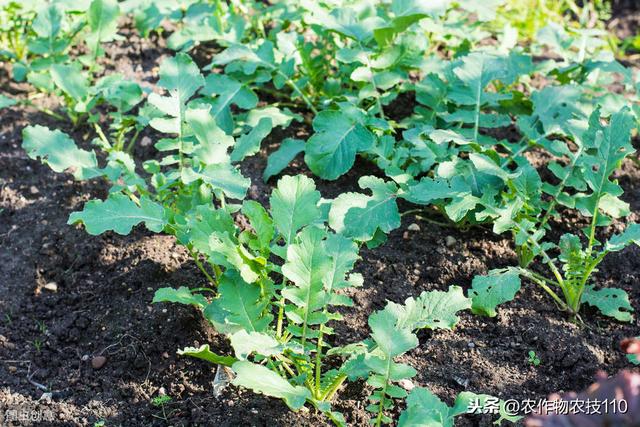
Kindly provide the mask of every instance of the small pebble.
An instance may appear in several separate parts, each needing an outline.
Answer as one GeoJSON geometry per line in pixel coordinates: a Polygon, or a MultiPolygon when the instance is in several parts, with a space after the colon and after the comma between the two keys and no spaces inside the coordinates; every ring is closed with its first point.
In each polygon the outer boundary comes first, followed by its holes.
{"type": "Polygon", "coordinates": [[[89,356],[85,354],[85,356],[84,354],[81,359],[84,363],[85,362],[89,360],[89,356]]]}
{"type": "Polygon", "coordinates": [[[57,292],[58,288],[58,286],[56,282],[50,282],[46,284],[42,287],[45,289],[52,292],[57,292]]]}
{"type": "Polygon", "coordinates": [[[410,231],[420,231],[420,226],[418,224],[414,223],[412,223],[406,228],[410,231]]]}
{"type": "Polygon", "coordinates": [[[39,191],[36,186],[31,186],[30,188],[30,192],[33,196],[34,195],[39,193],[39,191]]]}
{"type": "Polygon", "coordinates": [[[163,352],[162,355],[163,358],[168,359],[169,357],[169,356],[168,352],[163,352]]]}
{"type": "Polygon", "coordinates": [[[93,368],[97,370],[102,368],[106,363],[107,360],[105,356],[94,356],[91,362],[93,368]]]}
{"type": "Polygon", "coordinates": [[[403,239],[408,240],[409,238],[409,234],[406,230],[403,234],[403,239]]]}
{"type": "Polygon", "coordinates": [[[16,345],[13,343],[9,342],[5,342],[4,345],[4,347],[10,350],[14,350],[16,349],[16,345]]]}
{"type": "Polygon", "coordinates": [[[467,347],[471,349],[475,348],[475,344],[472,342],[468,342],[467,346],[469,346],[467,347]]]}
{"type": "Polygon", "coordinates": [[[411,380],[407,379],[403,379],[398,382],[398,383],[401,387],[408,391],[410,391],[414,389],[415,387],[415,385],[411,380]]]}
{"type": "Polygon", "coordinates": [[[456,244],[457,242],[457,241],[454,237],[450,236],[446,236],[445,241],[446,246],[449,247],[450,247],[456,244]]]}
{"type": "Polygon", "coordinates": [[[456,376],[454,376],[454,380],[460,385],[465,388],[467,388],[469,384],[469,380],[465,378],[456,376]]]}
{"type": "Polygon", "coordinates": [[[160,387],[158,390],[158,394],[159,396],[163,396],[166,395],[166,389],[164,387],[160,387]]]}
{"type": "Polygon", "coordinates": [[[8,366],[8,368],[7,368],[10,373],[12,373],[12,374],[17,372],[17,367],[13,366],[8,366]]]}
{"type": "Polygon", "coordinates": [[[419,276],[420,274],[420,270],[418,269],[414,269],[413,272],[414,274],[419,276]]]}

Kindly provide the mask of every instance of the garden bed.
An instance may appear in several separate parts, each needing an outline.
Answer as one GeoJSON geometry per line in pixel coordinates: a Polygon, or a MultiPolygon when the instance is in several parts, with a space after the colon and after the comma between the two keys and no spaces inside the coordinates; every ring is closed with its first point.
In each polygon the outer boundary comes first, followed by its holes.
{"type": "MultiPolygon", "coordinates": [[[[176,355],[175,349],[209,343],[213,351],[228,353],[227,339],[217,334],[191,307],[150,303],[155,291],[160,287],[201,286],[203,278],[185,251],[172,237],[149,233],[139,227],[126,238],[110,232],[91,238],[79,227],[65,225],[69,215],[90,198],[106,196],[107,187],[99,181],[75,182],[70,175],[58,174],[28,158],[20,147],[22,127],[34,123],[62,126],[34,109],[14,107],[1,113],[0,128],[0,297],[0,410],[18,406],[56,415],[51,425],[91,425],[105,419],[108,425],[324,425],[329,421],[312,410],[290,412],[282,402],[229,385],[217,398],[211,391],[216,369],[211,364],[176,355]],[[150,403],[160,393],[172,397],[163,409],[150,403]],[[98,370],[91,365],[94,356],[106,356],[106,363],[98,370]],[[39,384],[54,391],[45,397],[39,384]]],[[[619,346],[620,339],[638,334],[638,323],[613,322],[588,309],[584,327],[569,321],[541,291],[526,283],[519,298],[502,305],[496,318],[478,317],[464,311],[454,331],[419,331],[420,345],[401,359],[417,369],[413,384],[427,387],[450,404],[461,390],[486,393],[506,399],[543,398],[551,392],[585,388],[599,369],[611,374],[629,365],[619,346]],[[528,362],[528,351],[535,351],[541,362],[537,367],[528,362]]],[[[367,316],[390,300],[400,302],[423,291],[444,290],[455,284],[467,289],[474,275],[518,263],[510,241],[480,226],[466,231],[432,224],[407,215],[385,244],[373,250],[363,250],[356,270],[364,275],[364,287],[350,292],[356,306],[341,309],[345,319],[333,338],[338,345],[353,342],[368,336],[367,316]]],[[[140,83],[155,81],[160,58],[170,54],[149,41],[130,38],[125,48],[120,44],[109,47],[105,61],[140,83]]],[[[595,276],[599,283],[625,289],[636,310],[640,309],[640,249],[634,246],[608,256],[595,276]]],[[[245,160],[240,168],[253,182],[248,198],[267,203],[272,187],[261,182],[268,152],[273,151],[283,137],[275,131],[257,156],[245,160]]],[[[365,412],[366,388],[357,382],[340,390],[337,407],[353,425],[367,426],[369,415],[365,412]]],[[[353,169],[335,182],[316,181],[319,190],[325,198],[356,189],[357,177],[376,173],[375,166],[359,159],[353,169]]],[[[640,169],[628,160],[618,175],[633,213],[627,220],[640,220],[640,169]]],[[[20,95],[27,89],[11,82],[6,69],[1,69],[0,86],[20,95]]],[[[61,127],[83,146],[88,128],[61,127]]],[[[310,175],[300,156],[284,173],[310,175]]],[[[468,416],[459,425],[490,425],[491,419],[468,416]]],[[[575,217],[554,225],[561,229],[575,227],[575,217]]],[[[137,155],[149,149],[143,136],[137,155]]],[[[53,98],[37,101],[55,107],[53,98]]],[[[288,133],[308,132],[303,126],[288,133]]]]}

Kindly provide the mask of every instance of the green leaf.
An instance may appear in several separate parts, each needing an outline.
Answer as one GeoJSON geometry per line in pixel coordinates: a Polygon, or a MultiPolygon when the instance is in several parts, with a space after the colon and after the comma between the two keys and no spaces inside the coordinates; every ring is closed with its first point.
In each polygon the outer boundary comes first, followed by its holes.
{"type": "Polygon", "coordinates": [[[84,100],[88,96],[89,90],[88,81],[86,77],[77,67],[73,65],[53,64],[50,69],[51,76],[54,83],[64,92],[77,102],[84,100]]]}
{"type": "Polygon", "coordinates": [[[87,14],[89,29],[90,30],[86,37],[87,43],[94,52],[99,51],[99,43],[113,40],[118,30],[117,20],[119,15],[119,8],[117,0],[93,0],[90,6],[87,14]]]}
{"type": "Polygon", "coordinates": [[[188,108],[185,113],[185,120],[193,132],[199,144],[194,149],[193,154],[206,166],[212,164],[229,163],[230,157],[227,152],[229,147],[233,146],[235,143],[234,137],[228,135],[221,129],[217,125],[214,118],[210,113],[210,106],[204,108],[188,108]]]}
{"type": "Polygon", "coordinates": [[[236,357],[240,360],[246,360],[249,355],[256,353],[262,356],[267,357],[278,354],[281,354],[283,350],[283,346],[273,337],[264,333],[254,332],[248,332],[244,330],[241,330],[231,335],[230,339],[231,345],[235,351],[236,357]]]}
{"type": "Polygon", "coordinates": [[[58,130],[52,130],[39,125],[26,127],[22,132],[23,140],[22,146],[30,158],[35,159],[39,157],[42,163],[47,164],[54,172],[63,172],[69,169],[73,169],[73,174],[76,179],[84,179],[90,176],[92,171],[97,168],[97,159],[95,153],[79,149],[71,138],[66,134],[58,130]]]}
{"type": "Polygon", "coordinates": [[[412,330],[424,328],[433,329],[451,329],[459,322],[458,311],[471,308],[471,300],[464,296],[462,288],[455,286],[451,286],[448,291],[434,291],[424,292],[416,299],[410,297],[405,300],[404,305],[397,304],[392,302],[388,302],[388,309],[396,315],[397,319],[397,325],[412,330]]]}
{"type": "Polygon", "coordinates": [[[205,86],[200,92],[208,96],[217,96],[212,104],[211,113],[217,123],[227,134],[231,134],[234,129],[234,122],[231,110],[232,103],[245,110],[253,109],[258,104],[258,98],[256,94],[244,84],[228,76],[221,74],[211,73],[205,80],[205,86]]]}
{"type": "Polygon", "coordinates": [[[260,149],[260,145],[264,139],[269,135],[273,128],[271,118],[265,117],[259,121],[256,127],[252,128],[250,132],[242,135],[237,141],[235,146],[231,154],[231,161],[236,162],[243,160],[247,156],[256,154],[260,149]]]}
{"type": "Polygon", "coordinates": [[[488,0],[480,2],[473,0],[458,0],[460,7],[472,13],[476,14],[477,18],[481,21],[492,21],[496,16],[496,12],[499,6],[504,5],[504,0],[488,0]]]}
{"type": "Polygon", "coordinates": [[[204,313],[206,318],[218,321],[223,320],[227,325],[235,326],[250,332],[262,332],[266,330],[273,319],[272,315],[265,311],[268,306],[268,300],[262,297],[259,285],[246,283],[238,273],[228,270],[221,278],[218,289],[219,293],[219,297],[213,303],[206,307],[204,313]]]}
{"type": "Polygon", "coordinates": [[[107,231],[112,230],[118,234],[125,235],[129,234],[134,226],[144,221],[146,227],[152,232],[161,232],[167,223],[166,215],[163,207],[145,197],[141,197],[139,206],[126,195],[119,193],[112,193],[105,201],[97,200],[92,200],[86,203],[82,211],[71,213],[67,224],[83,223],[88,233],[92,235],[97,235],[107,231]]]}
{"type": "Polygon", "coordinates": [[[287,108],[281,109],[274,106],[267,106],[260,108],[255,108],[250,110],[247,115],[245,125],[252,127],[256,127],[260,120],[267,117],[271,119],[273,128],[278,127],[287,128],[292,121],[295,120],[299,122],[303,120],[300,114],[295,114],[287,108]]]}
{"type": "Polygon", "coordinates": [[[580,302],[586,303],[597,308],[603,315],[611,317],[623,322],[630,322],[634,319],[632,313],[634,310],[630,303],[628,295],[624,290],[615,288],[604,288],[597,290],[592,286],[586,286],[580,302]]]}
{"type": "Polygon", "coordinates": [[[264,61],[248,46],[241,44],[231,44],[228,48],[214,56],[212,62],[207,68],[211,68],[213,66],[226,65],[232,62],[236,61],[244,63],[244,70],[245,74],[253,74],[259,66],[269,68],[274,66],[264,61]]]}
{"type": "Polygon", "coordinates": [[[184,105],[204,83],[204,79],[198,67],[188,55],[184,53],[178,53],[175,57],[164,60],[161,64],[159,70],[160,79],[157,84],[169,91],[172,97],[176,100],[179,105],[184,105]]]}
{"type": "Polygon", "coordinates": [[[186,245],[190,244],[196,249],[201,252],[206,252],[210,250],[209,241],[211,235],[216,234],[226,234],[233,236],[236,231],[236,227],[230,214],[224,209],[217,209],[212,205],[200,205],[186,216],[186,224],[178,229],[177,236],[181,243],[186,245]]]}
{"type": "Polygon", "coordinates": [[[263,174],[263,181],[266,182],[273,176],[279,174],[300,152],[304,151],[305,143],[303,140],[290,138],[285,138],[276,151],[269,155],[266,167],[263,174]]]}
{"type": "Polygon", "coordinates": [[[397,194],[397,186],[392,182],[386,182],[379,178],[371,176],[360,177],[359,186],[364,189],[371,189],[372,195],[368,196],[360,193],[344,193],[337,197],[332,203],[329,215],[329,224],[337,232],[359,241],[367,241],[374,237],[378,229],[387,233],[400,226],[400,216],[396,202],[397,194]]]}
{"type": "Polygon", "coordinates": [[[454,82],[449,90],[449,98],[458,104],[473,108],[468,110],[459,108],[452,113],[443,115],[447,121],[460,122],[474,125],[471,141],[477,142],[479,138],[478,127],[493,127],[507,125],[511,122],[508,117],[492,114],[482,114],[482,107],[486,105],[496,106],[499,99],[510,99],[510,95],[504,96],[499,93],[489,92],[485,90],[490,83],[497,80],[507,85],[511,84],[521,74],[526,74],[531,62],[530,58],[516,54],[505,57],[498,56],[482,52],[474,52],[460,59],[452,71],[459,80],[454,82]],[[522,58],[529,58],[527,63],[522,58]]]}
{"type": "Polygon", "coordinates": [[[274,190],[270,198],[271,211],[271,215],[280,234],[284,237],[285,243],[289,244],[293,239],[297,231],[304,226],[310,224],[315,221],[321,216],[321,212],[318,206],[321,196],[316,189],[315,184],[313,180],[303,175],[294,176],[284,176],[278,181],[276,190],[274,190]]]}
{"type": "Polygon", "coordinates": [[[243,202],[242,208],[242,212],[248,219],[257,236],[259,245],[261,249],[268,249],[271,242],[275,234],[275,228],[272,220],[263,206],[258,202],[251,200],[247,200],[243,202]]]}
{"type": "Polygon", "coordinates": [[[169,302],[179,303],[189,305],[193,305],[200,308],[204,308],[209,303],[204,296],[198,293],[192,293],[189,288],[183,286],[177,289],[171,288],[161,288],[156,290],[152,303],[169,302]]]}
{"type": "Polygon", "coordinates": [[[398,426],[401,427],[454,427],[456,416],[467,414],[470,407],[477,407],[481,409],[485,407],[490,399],[496,403],[503,402],[489,395],[469,392],[461,392],[456,398],[453,407],[449,407],[434,394],[426,388],[416,387],[409,395],[407,399],[407,409],[401,413],[398,426]]]}
{"type": "Polygon", "coordinates": [[[407,404],[406,408],[400,415],[398,422],[398,427],[453,427],[453,419],[449,417],[450,408],[428,389],[420,387],[418,387],[411,391],[406,400],[407,404]]]}
{"type": "Polygon", "coordinates": [[[288,381],[266,367],[246,361],[239,361],[233,364],[232,368],[236,375],[233,381],[234,386],[241,386],[252,390],[257,393],[261,393],[269,396],[283,399],[288,406],[294,411],[301,409],[304,405],[307,399],[311,399],[311,393],[307,388],[300,386],[293,386],[288,381]]]}
{"type": "Polygon", "coordinates": [[[226,267],[233,267],[240,275],[245,282],[252,283],[258,281],[262,268],[264,265],[264,259],[260,263],[255,256],[246,250],[244,246],[238,242],[234,235],[230,235],[226,233],[214,233],[209,236],[209,244],[208,249],[204,251],[213,261],[226,267]]]}
{"type": "Polygon", "coordinates": [[[282,295],[296,307],[287,307],[287,314],[292,322],[303,325],[301,334],[304,340],[307,331],[307,327],[314,312],[324,307],[326,302],[326,296],[323,281],[329,272],[331,267],[330,260],[324,248],[323,239],[326,234],[324,230],[311,226],[303,229],[294,241],[287,248],[286,261],[282,268],[282,275],[296,285],[288,287],[282,290],[282,295]]]}
{"type": "Polygon", "coordinates": [[[137,105],[143,99],[143,93],[141,88],[136,82],[125,80],[123,75],[115,73],[104,77],[96,83],[95,90],[102,93],[102,95],[107,102],[118,109],[121,114],[129,111],[137,105]]]}
{"type": "Polygon", "coordinates": [[[518,274],[510,271],[492,270],[485,276],[475,276],[472,282],[472,288],[467,292],[472,301],[472,313],[494,317],[497,315],[496,308],[499,304],[512,300],[521,287],[521,281],[518,274]]]}
{"type": "Polygon", "coordinates": [[[617,201],[617,197],[622,194],[622,189],[616,181],[611,181],[610,177],[618,168],[624,158],[635,151],[630,142],[631,130],[634,126],[634,118],[626,107],[619,112],[612,115],[609,124],[605,126],[601,123],[599,110],[594,111],[589,120],[589,128],[582,137],[584,146],[587,151],[578,159],[578,164],[581,168],[584,180],[593,192],[587,197],[579,197],[575,205],[584,214],[593,216],[597,209],[615,218],[621,216],[615,212],[628,213],[628,205],[621,201],[617,201]]]}
{"type": "MultiPolygon", "coordinates": [[[[483,409],[489,403],[488,400],[491,400],[496,403],[498,399],[490,395],[484,394],[478,394],[466,391],[460,393],[459,393],[454,402],[454,406],[450,408],[449,413],[450,417],[453,421],[453,417],[470,413],[469,412],[469,408],[475,406],[483,409]]],[[[500,401],[501,405],[504,402],[500,401]]]]}
{"type": "Polygon", "coordinates": [[[380,18],[375,16],[360,18],[356,9],[351,7],[337,8],[333,8],[329,14],[321,6],[313,9],[313,15],[304,18],[307,23],[316,24],[329,30],[334,31],[344,36],[361,42],[365,42],[373,37],[375,29],[385,26],[385,22],[380,18]]]}
{"type": "Polygon", "coordinates": [[[315,133],[308,140],[305,150],[305,161],[313,173],[324,179],[333,180],[344,174],[354,165],[356,152],[368,150],[375,142],[375,136],[360,123],[340,111],[327,110],[319,112],[314,119],[313,126],[315,133]]]}
{"type": "Polygon", "coordinates": [[[376,312],[369,316],[368,323],[372,331],[371,336],[378,346],[389,359],[400,355],[414,348],[418,345],[418,339],[410,330],[402,325],[398,325],[396,316],[392,309],[387,308],[376,312]]]}
{"type": "Polygon", "coordinates": [[[571,135],[573,128],[570,123],[577,121],[582,121],[588,119],[581,107],[580,100],[582,95],[579,87],[572,85],[563,85],[561,86],[545,86],[543,89],[532,92],[531,99],[534,108],[533,117],[538,120],[543,126],[545,134],[551,134],[558,133],[571,135]]]}
{"type": "Polygon", "coordinates": [[[448,0],[434,0],[427,2],[419,0],[393,0],[391,7],[394,16],[389,24],[374,29],[374,36],[379,45],[386,45],[391,42],[394,36],[402,32],[411,25],[428,16],[436,17],[446,11],[448,4],[448,0]]]}
{"type": "MultiPolygon", "coordinates": [[[[38,37],[28,39],[27,44],[28,49],[31,53],[44,56],[45,55],[53,56],[62,53],[69,44],[70,40],[59,37],[63,26],[63,11],[61,5],[53,3],[49,3],[39,9],[31,27],[38,37]]],[[[22,81],[25,77],[19,78],[19,74],[23,74],[27,72],[21,62],[14,62],[14,76],[17,81],[22,81]]],[[[34,66],[38,61],[34,61],[34,66]]]]}
{"type": "Polygon", "coordinates": [[[215,190],[220,190],[228,197],[240,200],[244,199],[247,191],[251,183],[250,179],[243,176],[239,169],[230,164],[221,163],[219,164],[210,164],[204,168],[201,172],[196,172],[191,169],[182,169],[182,179],[185,184],[189,184],[199,179],[208,184],[215,190]]]}
{"type": "Polygon", "coordinates": [[[56,5],[55,3],[50,3],[39,11],[33,22],[31,27],[38,37],[50,40],[48,41],[53,42],[61,30],[62,19],[63,17],[60,5],[56,5]]]}
{"type": "Polygon", "coordinates": [[[452,188],[448,180],[438,178],[424,177],[418,182],[412,183],[407,187],[407,191],[399,196],[413,203],[427,205],[439,200],[456,197],[459,193],[459,192],[452,188]]]}
{"type": "Polygon", "coordinates": [[[14,105],[18,102],[17,101],[11,98],[4,95],[0,95],[0,109],[6,108],[14,105]]]}
{"type": "Polygon", "coordinates": [[[325,288],[327,292],[351,286],[354,284],[345,279],[347,273],[352,270],[358,258],[358,247],[355,242],[339,234],[329,234],[324,243],[324,248],[327,254],[331,259],[331,265],[324,279],[325,288]]]}
{"type": "Polygon", "coordinates": [[[472,162],[476,169],[481,173],[494,176],[500,178],[505,182],[511,179],[513,179],[519,176],[521,172],[512,173],[508,173],[508,171],[504,169],[497,164],[490,158],[488,156],[476,153],[469,153],[469,158],[472,162]]]}
{"type": "Polygon", "coordinates": [[[231,366],[238,361],[236,358],[229,356],[221,356],[216,354],[211,351],[208,344],[204,344],[198,348],[192,347],[187,347],[177,352],[180,355],[184,355],[204,360],[217,365],[231,366]]]}
{"type": "Polygon", "coordinates": [[[628,225],[626,229],[621,234],[612,236],[608,241],[605,246],[605,250],[613,252],[622,250],[630,244],[640,245],[640,224],[633,223],[633,224],[628,225]]]}

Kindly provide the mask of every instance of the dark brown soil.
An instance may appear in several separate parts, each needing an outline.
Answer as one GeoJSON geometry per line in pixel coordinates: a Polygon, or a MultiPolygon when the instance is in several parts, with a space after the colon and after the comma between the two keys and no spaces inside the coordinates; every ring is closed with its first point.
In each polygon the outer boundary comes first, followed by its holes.
{"type": "MultiPolygon", "coordinates": [[[[70,175],[53,173],[50,169],[28,159],[20,147],[22,128],[30,123],[62,128],[87,148],[90,128],[73,129],[31,109],[13,108],[0,113],[0,353],[0,414],[7,410],[28,410],[37,418],[53,415],[54,421],[17,422],[12,425],[91,425],[104,419],[106,425],[149,426],[325,425],[328,421],[311,410],[292,413],[279,401],[229,386],[216,398],[212,392],[213,366],[176,355],[176,349],[207,343],[223,354],[230,349],[224,338],[215,333],[194,309],[171,304],[151,305],[152,294],[160,287],[201,286],[204,278],[172,237],[152,234],[139,227],[127,238],[109,233],[92,238],[79,228],[65,225],[69,214],[91,197],[105,197],[107,187],[100,182],[77,183],[70,175]],[[150,400],[164,392],[173,399],[163,408],[153,406],[150,400]],[[94,370],[91,359],[99,355],[106,356],[105,366],[94,370]],[[48,290],[55,282],[57,291],[48,290]]],[[[456,331],[419,332],[420,346],[403,358],[419,371],[413,383],[427,387],[450,404],[457,393],[466,390],[514,399],[541,398],[554,391],[580,389],[589,384],[598,369],[611,373],[630,366],[617,346],[622,338],[638,335],[638,321],[622,325],[586,309],[584,327],[570,322],[541,291],[528,282],[515,300],[502,306],[496,318],[477,317],[465,312],[456,331]],[[527,361],[528,350],[534,350],[543,363],[535,368],[527,361]]],[[[346,321],[336,327],[335,344],[352,342],[368,335],[367,316],[390,300],[400,302],[425,290],[444,289],[453,284],[468,288],[474,275],[517,263],[510,240],[478,227],[467,232],[406,218],[383,247],[363,251],[356,269],[364,275],[365,287],[352,292],[356,305],[344,311],[346,321]],[[445,245],[448,235],[456,240],[451,246],[445,245]],[[420,231],[406,230],[415,221],[420,231]]],[[[115,45],[108,50],[108,58],[131,79],[155,82],[158,60],[168,52],[130,34],[127,49],[115,45]]],[[[640,309],[640,248],[634,247],[608,257],[596,275],[597,283],[626,289],[636,310],[640,309]]],[[[359,383],[341,389],[336,405],[352,425],[367,426],[366,387],[359,383]]],[[[243,171],[254,180],[249,196],[266,203],[272,187],[261,182],[267,153],[276,148],[283,135],[277,130],[261,153],[243,163],[243,171]]],[[[352,171],[334,183],[316,180],[324,197],[331,197],[353,189],[358,176],[377,173],[375,167],[360,160],[352,171]]],[[[640,210],[640,170],[629,160],[618,174],[633,210],[630,220],[637,221],[640,210]]],[[[0,69],[0,87],[23,97],[29,88],[11,83],[6,69],[0,69]]],[[[459,426],[490,425],[490,420],[471,416],[460,419],[459,426]]],[[[285,173],[308,173],[300,157],[285,173]]],[[[569,215],[557,226],[575,230],[575,220],[569,215]]],[[[136,155],[148,155],[148,147],[140,146],[136,155]]],[[[43,103],[55,108],[55,101],[44,98],[43,103]]]]}

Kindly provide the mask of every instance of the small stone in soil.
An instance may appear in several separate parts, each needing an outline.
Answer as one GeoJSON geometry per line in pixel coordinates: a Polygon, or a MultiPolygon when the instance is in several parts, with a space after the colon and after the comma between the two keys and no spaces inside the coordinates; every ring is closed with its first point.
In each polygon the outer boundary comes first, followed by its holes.
{"type": "Polygon", "coordinates": [[[469,383],[469,381],[468,379],[456,376],[454,376],[454,380],[461,386],[465,388],[468,387],[469,383]]]}
{"type": "Polygon", "coordinates": [[[409,234],[406,230],[403,234],[403,239],[408,240],[409,238],[409,234]]]}
{"type": "Polygon", "coordinates": [[[475,346],[476,345],[472,342],[468,342],[468,345],[467,343],[468,348],[473,349],[475,346]]]}
{"type": "Polygon", "coordinates": [[[17,367],[13,366],[8,366],[8,368],[7,368],[10,373],[12,373],[12,374],[17,372],[17,367]]]}
{"type": "Polygon", "coordinates": [[[446,236],[445,241],[446,246],[449,247],[450,247],[456,244],[457,242],[457,240],[452,236],[446,236]]]}
{"type": "Polygon", "coordinates": [[[41,396],[38,400],[38,401],[51,402],[52,400],[53,394],[50,392],[46,392],[41,395],[41,396]]]}
{"type": "Polygon", "coordinates": [[[410,391],[414,389],[415,387],[414,383],[411,380],[407,379],[403,379],[398,382],[398,383],[401,387],[408,391],[410,391]]]}
{"type": "Polygon", "coordinates": [[[50,282],[46,284],[42,287],[45,289],[52,292],[57,292],[58,288],[58,286],[56,282],[50,282]]]}
{"type": "Polygon", "coordinates": [[[106,363],[107,360],[105,356],[94,356],[91,362],[93,368],[97,370],[102,368],[106,363]]]}
{"type": "Polygon", "coordinates": [[[420,226],[418,224],[414,223],[412,223],[406,228],[410,231],[420,231],[420,226]]]}

